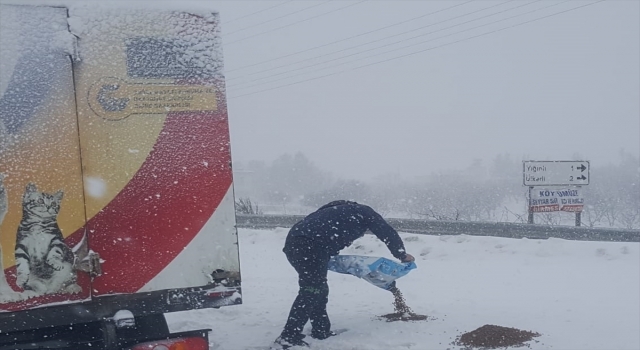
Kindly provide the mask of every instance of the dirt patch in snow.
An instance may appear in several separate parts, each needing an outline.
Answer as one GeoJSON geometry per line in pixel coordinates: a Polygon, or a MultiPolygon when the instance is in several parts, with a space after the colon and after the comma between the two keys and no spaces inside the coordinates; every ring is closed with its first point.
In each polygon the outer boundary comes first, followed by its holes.
{"type": "Polygon", "coordinates": [[[530,346],[525,343],[540,335],[539,333],[494,325],[485,325],[475,330],[462,334],[454,341],[453,345],[462,346],[466,348],[497,349],[496,348],[530,346]]]}

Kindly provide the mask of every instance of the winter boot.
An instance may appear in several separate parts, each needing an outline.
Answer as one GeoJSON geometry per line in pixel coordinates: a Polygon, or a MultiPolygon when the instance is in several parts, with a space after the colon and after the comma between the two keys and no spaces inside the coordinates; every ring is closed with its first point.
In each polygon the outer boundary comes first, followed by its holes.
{"type": "Polygon", "coordinates": [[[309,345],[308,343],[303,340],[302,341],[302,337],[298,339],[286,339],[281,336],[280,336],[273,342],[275,343],[271,346],[270,350],[284,350],[289,349],[295,346],[299,346],[308,347],[309,345]]]}
{"type": "Polygon", "coordinates": [[[333,331],[325,332],[313,332],[312,330],[311,336],[312,338],[320,340],[326,339],[332,336],[338,335],[337,334],[337,333],[333,331]]]}

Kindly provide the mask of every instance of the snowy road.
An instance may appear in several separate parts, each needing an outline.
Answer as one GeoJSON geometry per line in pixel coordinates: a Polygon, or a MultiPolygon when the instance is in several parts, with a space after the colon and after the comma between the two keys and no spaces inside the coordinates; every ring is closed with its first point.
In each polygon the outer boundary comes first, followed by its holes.
{"type": "MultiPolygon", "coordinates": [[[[352,276],[329,273],[330,296],[328,311],[334,328],[349,328],[348,332],[323,341],[310,340],[312,349],[342,350],[389,349],[460,349],[451,344],[457,336],[486,324],[491,324],[538,332],[542,335],[529,343],[532,349],[640,349],[640,243],[623,243],[568,241],[558,239],[536,240],[462,236],[431,236],[402,234],[409,253],[416,255],[418,268],[398,281],[398,285],[414,312],[436,318],[427,322],[391,323],[379,320],[376,316],[393,312],[392,295],[352,276]]],[[[210,340],[212,349],[239,350],[270,344],[279,334],[297,290],[297,277],[281,251],[286,233],[286,229],[266,230],[239,229],[244,304],[211,310],[200,310],[166,315],[172,330],[177,331],[211,327],[210,340]]],[[[360,239],[341,253],[391,257],[385,246],[372,235],[360,239]]]]}

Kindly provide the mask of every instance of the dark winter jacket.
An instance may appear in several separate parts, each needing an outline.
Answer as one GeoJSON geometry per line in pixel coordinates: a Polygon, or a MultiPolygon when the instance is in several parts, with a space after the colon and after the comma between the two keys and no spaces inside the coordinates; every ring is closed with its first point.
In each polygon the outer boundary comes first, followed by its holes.
{"type": "Polygon", "coordinates": [[[332,202],[323,206],[294,225],[289,232],[289,237],[305,237],[311,239],[316,249],[322,249],[331,255],[337,255],[339,251],[348,246],[354,241],[364,235],[366,231],[370,231],[385,243],[394,257],[403,260],[406,256],[403,242],[397,232],[375,211],[371,207],[353,202],[341,200],[332,202]]]}

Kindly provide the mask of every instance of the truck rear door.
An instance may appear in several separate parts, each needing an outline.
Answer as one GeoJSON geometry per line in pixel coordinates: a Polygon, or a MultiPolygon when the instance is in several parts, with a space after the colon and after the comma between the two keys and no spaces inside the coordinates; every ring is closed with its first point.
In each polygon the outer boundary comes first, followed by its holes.
{"type": "Polygon", "coordinates": [[[240,276],[227,113],[218,14],[210,13],[195,14],[172,11],[98,9],[88,7],[66,8],[2,5],[0,108],[0,240],[3,266],[0,278],[0,325],[11,324],[9,330],[77,322],[89,322],[113,315],[119,309],[128,309],[139,315],[241,303],[240,276]],[[30,321],[14,325],[15,315],[3,318],[2,313],[19,312],[30,321]],[[82,303],[80,308],[68,308],[68,303],[82,303]]]}
{"type": "Polygon", "coordinates": [[[66,8],[1,5],[0,20],[0,178],[0,238],[2,270],[0,277],[0,311],[17,311],[52,304],[84,301],[91,297],[90,274],[76,269],[76,252],[85,237],[85,205],[71,57],[74,39],[68,30],[66,8]]]}

